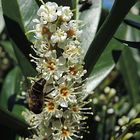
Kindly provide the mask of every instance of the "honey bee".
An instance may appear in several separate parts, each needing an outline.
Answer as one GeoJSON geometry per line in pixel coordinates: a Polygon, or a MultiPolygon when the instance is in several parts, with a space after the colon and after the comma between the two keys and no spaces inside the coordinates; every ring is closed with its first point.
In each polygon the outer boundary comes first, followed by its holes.
{"type": "Polygon", "coordinates": [[[52,84],[47,83],[45,79],[43,78],[41,78],[35,82],[34,83],[31,87],[31,89],[29,91],[28,106],[30,110],[36,114],[38,114],[42,112],[44,106],[45,106],[44,102],[47,101],[48,101],[48,99],[50,100],[51,98],[46,95],[50,94],[50,93],[55,90],[53,86],[52,85],[52,84]],[[48,92],[45,92],[46,91],[48,92]]]}
{"type": "Polygon", "coordinates": [[[32,85],[30,90],[29,91],[29,96],[28,105],[30,110],[36,114],[38,114],[42,112],[44,104],[44,95],[43,91],[45,83],[46,83],[46,80],[42,78],[41,78],[32,85]]]}

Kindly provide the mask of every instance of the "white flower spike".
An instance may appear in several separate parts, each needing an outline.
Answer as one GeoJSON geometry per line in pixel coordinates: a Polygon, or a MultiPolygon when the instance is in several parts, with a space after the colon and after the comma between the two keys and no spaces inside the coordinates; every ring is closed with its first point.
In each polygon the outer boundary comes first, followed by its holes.
{"type": "Polygon", "coordinates": [[[33,128],[37,130],[37,133],[30,138],[26,138],[26,140],[40,140],[44,139],[49,140],[74,140],[83,138],[82,134],[87,131],[87,127],[85,121],[87,119],[87,115],[93,115],[91,107],[84,107],[91,101],[85,101],[85,97],[89,94],[85,87],[84,82],[87,80],[82,80],[82,78],[85,74],[83,58],[83,52],[80,41],[80,37],[81,30],[79,30],[79,25],[80,21],[72,19],[73,14],[69,6],[59,6],[53,2],[49,2],[45,3],[41,0],[42,4],[37,12],[38,18],[33,20],[34,24],[35,39],[34,43],[35,44],[31,46],[37,56],[30,54],[31,58],[31,62],[35,63],[38,76],[35,77],[30,90],[29,96],[29,100],[32,108],[29,107],[30,111],[28,110],[22,113],[29,125],[31,130],[33,128]],[[35,114],[39,110],[39,114],[35,114]]]}

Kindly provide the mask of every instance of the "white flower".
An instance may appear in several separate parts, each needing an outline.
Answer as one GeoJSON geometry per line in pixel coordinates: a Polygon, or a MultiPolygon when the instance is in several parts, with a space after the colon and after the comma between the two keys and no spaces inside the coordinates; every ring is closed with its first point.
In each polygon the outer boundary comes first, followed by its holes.
{"type": "Polygon", "coordinates": [[[54,122],[53,124],[52,131],[53,129],[54,133],[52,133],[53,137],[54,140],[74,140],[76,137],[76,139],[78,138],[80,139],[84,137],[82,135],[81,137],[79,133],[81,128],[80,126],[79,128],[79,124],[69,120],[70,121],[64,121],[63,123],[61,122],[54,122]]]}
{"type": "Polygon", "coordinates": [[[61,5],[60,7],[58,7],[57,11],[57,15],[60,16],[63,21],[69,21],[73,15],[72,10],[71,12],[70,7],[66,6],[62,7],[61,5]]]}
{"type": "Polygon", "coordinates": [[[43,55],[46,54],[48,51],[49,53],[49,45],[45,42],[47,41],[41,40],[37,40],[33,43],[35,44],[31,46],[32,48],[35,52],[37,56],[41,57],[45,56],[43,55]]]}
{"type": "Polygon", "coordinates": [[[26,110],[26,112],[22,112],[22,114],[26,120],[29,124],[30,125],[30,129],[34,128],[38,128],[40,125],[44,123],[44,117],[42,113],[38,114],[34,114],[33,112],[26,110]]]}
{"type": "Polygon", "coordinates": [[[69,109],[65,111],[63,115],[63,117],[67,119],[71,119],[76,122],[81,122],[79,121],[84,120],[88,118],[84,115],[87,114],[93,115],[93,112],[90,110],[93,108],[89,107],[83,107],[88,104],[93,100],[88,100],[90,101],[78,101],[74,103],[70,104],[71,105],[67,108],[69,109]]]}
{"type": "Polygon", "coordinates": [[[31,62],[35,62],[37,66],[36,69],[38,72],[42,74],[43,78],[45,78],[47,80],[51,79],[49,78],[59,79],[62,75],[65,70],[65,65],[66,61],[65,63],[66,60],[62,57],[57,58],[56,52],[54,49],[53,51],[49,51],[45,54],[41,54],[43,55],[39,58],[37,58],[33,57],[35,58],[31,60],[31,62]],[[34,60],[35,59],[37,60],[34,60]]]}
{"type": "Polygon", "coordinates": [[[58,104],[54,101],[56,100],[50,99],[46,102],[44,103],[46,104],[43,111],[45,112],[43,112],[45,117],[44,117],[46,121],[47,124],[48,120],[50,120],[51,118],[52,117],[61,118],[63,114],[63,112],[62,111],[58,109],[58,104]]]}
{"type": "Polygon", "coordinates": [[[86,115],[92,114],[91,108],[83,107],[90,102],[89,101],[85,101],[85,97],[90,93],[88,93],[86,85],[84,84],[86,80],[82,80],[82,76],[87,72],[84,70],[83,53],[83,49],[80,47],[79,36],[81,32],[79,26],[80,21],[75,20],[71,20],[73,14],[69,6],[59,6],[53,2],[49,2],[45,3],[41,0],[42,4],[37,12],[39,19],[34,19],[35,24],[34,29],[29,32],[35,32],[35,38],[34,45],[32,45],[32,48],[36,54],[35,57],[30,54],[31,58],[32,56],[31,62],[35,62],[38,75],[35,79],[37,78],[44,78],[46,83],[43,86],[38,84],[34,87],[32,94],[36,91],[40,92],[40,86],[43,88],[43,95],[43,106],[41,114],[35,114],[29,111],[23,113],[26,120],[29,123],[30,127],[35,129],[38,131],[33,136],[26,139],[31,140],[40,140],[44,139],[51,140],[72,140],[84,138],[80,134],[81,131],[86,132],[87,125],[84,121],[87,117],[86,115]]]}
{"type": "Polygon", "coordinates": [[[56,3],[52,2],[47,2],[46,4],[42,5],[41,6],[38,11],[37,14],[37,15],[41,17],[41,21],[45,24],[48,22],[53,22],[57,20],[57,15],[56,11],[58,7],[58,5],[56,3]]]}
{"type": "Polygon", "coordinates": [[[60,29],[58,29],[53,35],[52,33],[51,39],[52,43],[56,43],[63,42],[65,41],[67,37],[67,33],[64,31],[60,29]]]}
{"type": "Polygon", "coordinates": [[[73,37],[80,38],[80,36],[82,32],[82,31],[78,29],[78,26],[80,21],[74,20],[70,20],[70,22],[69,23],[65,22],[63,22],[60,27],[60,28],[66,32],[68,37],[73,37]]]}
{"type": "Polygon", "coordinates": [[[51,28],[46,25],[42,24],[38,23],[40,24],[36,24],[35,29],[36,33],[35,31],[35,38],[39,40],[40,38],[40,40],[42,39],[46,40],[44,39],[48,40],[51,36],[52,34],[49,28],[51,28]]]}
{"type": "Polygon", "coordinates": [[[80,63],[81,61],[82,59],[83,61],[83,57],[82,53],[83,55],[83,50],[82,49],[79,45],[79,43],[77,40],[75,41],[72,42],[72,41],[64,47],[64,51],[63,54],[64,58],[66,58],[73,63],[80,63]]]}
{"type": "Polygon", "coordinates": [[[47,24],[50,31],[50,32],[54,33],[52,32],[56,32],[57,28],[56,24],[49,23],[47,24]]]}
{"type": "Polygon", "coordinates": [[[86,74],[86,70],[83,70],[83,65],[79,63],[77,64],[69,62],[67,64],[68,67],[67,72],[67,76],[66,76],[68,81],[73,80],[71,79],[75,79],[77,81],[81,80],[81,77],[84,76],[85,72],[86,74]]]}
{"type": "Polygon", "coordinates": [[[71,81],[68,81],[64,78],[60,80],[60,83],[59,80],[57,81],[56,82],[55,90],[50,94],[50,97],[54,99],[61,107],[63,107],[67,108],[69,105],[69,104],[77,102],[77,95],[82,94],[81,87],[82,86],[78,87],[80,86],[76,87],[78,86],[75,87],[75,82],[71,81]]]}

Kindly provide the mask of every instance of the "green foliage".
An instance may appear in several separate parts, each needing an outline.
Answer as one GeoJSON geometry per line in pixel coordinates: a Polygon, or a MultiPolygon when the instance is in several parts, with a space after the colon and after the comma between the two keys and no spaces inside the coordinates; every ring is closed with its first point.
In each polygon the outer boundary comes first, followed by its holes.
{"type": "Polygon", "coordinates": [[[93,3],[91,7],[90,8],[90,9],[80,12],[79,13],[79,19],[82,20],[84,25],[83,24],[82,32],[83,32],[82,34],[81,45],[83,49],[84,47],[85,55],[88,49],[89,49],[91,42],[92,44],[93,38],[94,38],[97,31],[98,25],[100,19],[101,9],[102,4],[101,0],[95,0],[97,1],[92,0],[92,4],[93,3]]]}
{"type": "Polygon", "coordinates": [[[135,104],[139,103],[140,99],[139,92],[140,94],[139,83],[139,77],[137,72],[138,72],[137,64],[134,58],[135,55],[135,58],[137,54],[133,51],[136,51],[129,48],[125,48],[123,52],[120,59],[120,68],[121,72],[123,75],[124,79],[128,92],[130,96],[131,103],[134,105],[137,105],[135,104]],[[131,65],[131,69],[130,67],[131,65]]]}
{"type": "MultiPolygon", "coordinates": [[[[78,12],[78,1],[74,0],[68,1],[70,2],[60,0],[59,4],[71,6],[74,10],[74,18],[82,20],[85,25],[83,27],[82,42],[82,46],[85,51],[85,67],[88,71],[86,77],[90,77],[87,83],[87,89],[90,91],[94,90],[110,73],[114,68],[116,64],[113,59],[112,55],[112,51],[117,50],[123,51],[121,56],[119,60],[119,70],[123,77],[127,93],[123,95],[119,95],[120,99],[118,103],[112,104],[113,108],[116,109],[115,114],[108,116],[107,114],[107,110],[102,110],[100,104],[94,107],[100,112],[95,112],[102,117],[101,123],[97,123],[92,118],[90,123],[95,123],[96,124],[94,133],[98,134],[96,136],[92,132],[89,139],[100,137],[98,140],[109,140],[109,138],[112,140],[125,140],[129,139],[134,136],[135,132],[140,131],[140,118],[133,119],[127,124],[124,132],[119,133],[119,137],[115,135],[115,131],[113,130],[117,122],[117,118],[122,116],[127,115],[132,108],[136,109],[137,113],[139,111],[140,91],[139,85],[140,81],[139,75],[140,71],[140,63],[138,59],[140,56],[138,51],[133,49],[128,48],[123,44],[114,39],[113,40],[113,35],[120,38],[124,37],[135,41],[139,38],[139,32],[131,28],[132,32],[127,28],[125,24],[121,24],[123,20],[129,11],[132,6],[136,3],[136,0],[116,0],[113,7],[108,16],[104,18],[105,20],[99,28],[99,23],[101,14],[102,6],[102,0],[92,0],[92,6],[82,12],[78,12]],[[112,131],[109,136],[106,134],[112,131]],[[131,34],[134,30],[135,34],[131,34]]],[[[33,41],[32,34],[27,34],[28,31],[32,29],[33,25],[32,21],[36,16],[37,9],[40,2],[36,0],[2,0],[2,6],[5,23],[8,34],[9,39],[0,42],[0,44],[5,50],[10,57],[14,68],[8,72],[1,89],[0,98],[0,106],[4,108],[0,108],[0,119],[6,127],[13,129],[20,134],[24,131],[27,136],[30,132],[26,131],[28,126],[22,119],[21,113],[25,108],[22,104],[15,104],[18,99],[16,96],[20,94],[20,82],[24,74],[25,79],[30,76],[36,76],[36,71],[32,65],[29,60],[29,53],[33,53],[30,47],[33,41]],[[9,109],[12,113],[4,110],[9,109]],[[16,123],[18,125],[13,125],[16,123]]],[[[137,19],[137,17],[129,13],[128,17],[137,19]]],[[[3,29],[2,25],[0,28],[0,34],[3,29]]],[[[1,8],[0,11],[0,19],[1,17],[1,8]]],[[[89,138],[88,135],[84,138],[89,138]]],[[[105,105],[108,106],[109,102],[105,105]]]]}
{"type": "Polygon", "coordinates": [[[132,120],[128,125],[124,132],[117,138],[115,139],[118,140],[127,140],[133,136],[133,133],[137,132],[135,131],[140,131],[140,118],[135,118],[137,119],[132,120]]]}
{"type": "Polygon", "coordinates": [[[36,73],[29,61],[29,63],[27,59],[29,59],[29,56],[28,56],[31,50],[30,47],[30,44],[25,35],[24,35],[26,31],[28,31],[30,27],[33,26],[33,23],[31,21],[32,19],[35,18],[36,12],[38,7],[37,4],[34,1],[24,1],[24,4],[23,1],[20,1],[20,0],[17,1],[16,0],[13,0],[9,2],[9,1],[6,0],[2,0],[3,14],[4,14],[5,23],[6,23],[6,26],[11,39],[12,46],[15,52],[16,57],[19,64],[23,73],[27,77],[27,76],[34,76],[36,73]],[[29,6],[28,9],[27,6],[29,6]],[[32,8],[29,8],[29,7],[32,7],[32,8]],[[25,10],[27,8],[27,10],[25,10]]]}
{"type": "Polygon", "coordinates": [[[10,71],[5,79],[4,84],[3,82],[3,86],[0,97],[0,104],[3,108],[8,109],[8,106],[10,107],[13,105],[11,104],[8,105],[9,102],[9,97],[15,96],[15,98],[18,93],[20,88],[20,84],[19,84],[21,80],[22,75],[20,69],[17,67],[14,68],[14,69],[10,71]]]}

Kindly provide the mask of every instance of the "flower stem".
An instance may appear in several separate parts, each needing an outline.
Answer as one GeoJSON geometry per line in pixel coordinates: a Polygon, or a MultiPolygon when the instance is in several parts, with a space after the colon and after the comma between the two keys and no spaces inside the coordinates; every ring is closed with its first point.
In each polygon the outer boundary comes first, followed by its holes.
{"type": "Polygon", "coordinates": [[[77,19],[78,17],[78,9],[77,4],[78,6],[78,0],[72,0],[72,7],[73,11],[72,9],[74,15],[73,16],[74,19],[77,19]]]}

